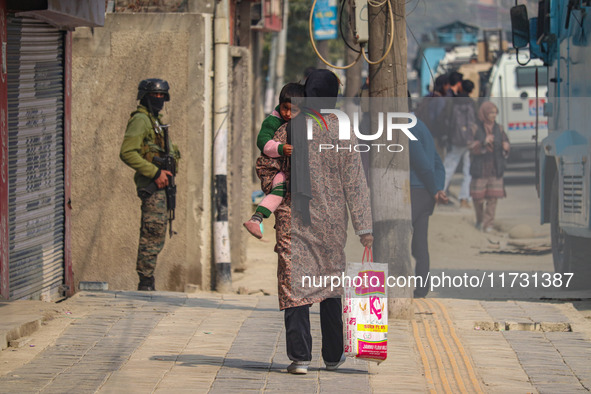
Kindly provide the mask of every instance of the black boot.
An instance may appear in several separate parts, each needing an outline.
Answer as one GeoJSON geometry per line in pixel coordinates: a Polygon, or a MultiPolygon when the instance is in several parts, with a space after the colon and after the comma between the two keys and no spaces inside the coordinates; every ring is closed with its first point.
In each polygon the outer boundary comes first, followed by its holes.
{"type": "Polygon", "coordinates": [[[138,273],[140,280],[138,286],[138,290],[141,291],[153,291],[155,290],[154,283],[154,278],[153,276],[147,277],[142,274],[143,273],[138,273]]]}

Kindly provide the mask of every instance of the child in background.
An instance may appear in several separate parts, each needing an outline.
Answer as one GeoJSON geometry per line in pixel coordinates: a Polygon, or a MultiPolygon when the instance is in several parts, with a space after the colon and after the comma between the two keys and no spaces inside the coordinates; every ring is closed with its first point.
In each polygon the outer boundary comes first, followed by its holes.
{"type": "Polygon", "coordinates": [[[266,195],[260,203],[251,219],[244,223],[244,227],[254,236],[259,239],[262,238],[262,220],[269,217],[277,208],[281,203],[286,193],[286,184],[285,174],[280,171],[280,162],[279,158],[291,156],[292,150],[292,145],[288,144],[281,144],[273,140],[275,133],[280,126],[299,114],[299,108],[291,103],[291,99],[297,97],[304,97],[304,86],[297,83],[288,83],[282,88],[279,98],[279,104],[272,113],[263,122],[257,138],[257,145],[262,154],[257,160],[257,174],[262,182],[263,191],[270,186],[263,184],[263,178],[261,172],[261,168],[265,168],[267,175],[269,170],[277,173],[272,178],[272,183],[270,192],[266,195]]]}

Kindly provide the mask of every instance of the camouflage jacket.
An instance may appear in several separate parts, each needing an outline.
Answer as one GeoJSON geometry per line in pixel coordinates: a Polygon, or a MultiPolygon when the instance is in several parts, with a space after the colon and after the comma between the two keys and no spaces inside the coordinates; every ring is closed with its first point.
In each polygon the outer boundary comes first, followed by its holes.
{"type": "MultiPolygon", "coordinates": [[[[153,156],[163,156],[165,151],[164,146],[164,136],[155,132],[154,125],[156,121],[160,122],[160,117],[156,118],[144,106],[139,105],[136,111],[133,112],[128,122],[122,145],[120,151],[120,157],[123,162],[136,171],[134,179],[138,190],[147,186],[157,174],[159,169],[152,161],[153,156]]],[[[170,143],[171,153],[176,160],[178,172],[178,162],[180,158],[180,153],[176,145],[170,143]]]]}

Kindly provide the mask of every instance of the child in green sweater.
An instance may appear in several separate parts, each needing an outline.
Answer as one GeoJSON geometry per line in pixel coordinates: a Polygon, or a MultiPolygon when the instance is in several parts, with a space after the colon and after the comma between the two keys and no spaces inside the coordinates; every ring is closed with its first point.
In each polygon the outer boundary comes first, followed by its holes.
{"type": "MultiPolygon", "coordinates": [[[[244,223],[244,227],[254,236],[259,239],[262,238],[262,220],[269,217],[277,208],[281,204],[286,193],[286,178],[284,173],[278,169],[278,159],[282,157],[290,157],[292,152],[292,145],[288,144],[281,144],[273,140],[274,135],[280,126],[299,114],[300,110],[297,106],[291,103],[291,99],[297,97],[304,97],[304,86],[298,83],[288,83],[282,88],[279,98],[279,104],[272,113],[263,122],[257,138],[257,145],[262,154],[257,161],[257,168],[263,166],[268,167],[272,167],[276,172],[273,178],[271,191],[262,200],[251,219],[244,223]]],[[[257,169],[257,175],[263,180],[257,169]]]]}

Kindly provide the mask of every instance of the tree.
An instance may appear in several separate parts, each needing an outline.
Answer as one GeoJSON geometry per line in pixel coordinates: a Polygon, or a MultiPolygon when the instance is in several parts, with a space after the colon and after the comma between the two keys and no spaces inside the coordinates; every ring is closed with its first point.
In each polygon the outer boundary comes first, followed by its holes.
{"type": "MultiPolygon", "coordinates": [[[[310,0],[290,0],[289,4],[290,10],[288,25],[287,52],[286,57],[285,82],[293,82],[302,80],[304,71],[307,67],[311,66],[315,67],[317,63],[317,57],[310,42],[308,21],[310,13],[310,0]]],[[[340,40],[330,40],[329,45],[329,61],[334,64],[343,57],[344,50],[342,41],[340,40]]]]}

